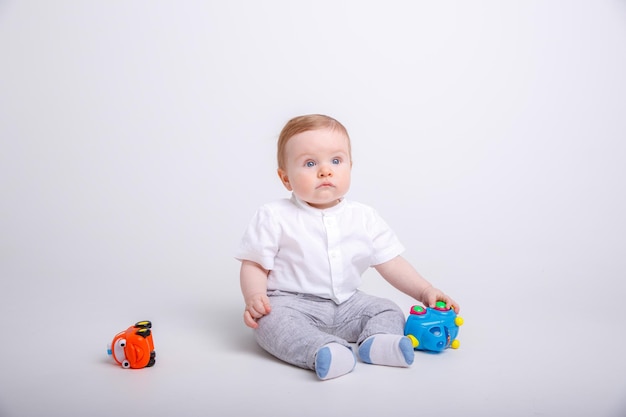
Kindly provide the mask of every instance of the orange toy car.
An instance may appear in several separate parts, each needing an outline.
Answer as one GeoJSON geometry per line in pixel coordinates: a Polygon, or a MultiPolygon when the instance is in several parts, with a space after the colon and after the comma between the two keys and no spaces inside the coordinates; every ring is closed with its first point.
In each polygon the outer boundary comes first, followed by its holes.
{"type": "Polygon", "coordinates": [[[108,346],[107,353],[112,356],[115,361],[125,369],[131,368],[136,369],[153,366],[155,363],[155,353],[151,329],[152,325],[150,321],[141,321],[116,335],[108,346]]]}

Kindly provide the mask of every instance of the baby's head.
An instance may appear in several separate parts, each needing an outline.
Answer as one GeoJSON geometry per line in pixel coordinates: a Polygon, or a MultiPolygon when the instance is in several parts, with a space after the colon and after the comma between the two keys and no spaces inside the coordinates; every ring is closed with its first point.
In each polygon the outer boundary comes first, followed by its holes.
{"type": "Polygon", "coordinates": [[[286,154],[285,150],[286,144],[294,135],[308,131],[327,129],[332,130],[336,130],[342,133],[348,140],[348,148],[350,152],[350,160],[351,158],[351,145],[349,136],[347,130],[340,122],[333,118],[325,115],[317,114],[309,114],[295,117],[288,121],[282,130],[279,136],[277,148],[277,156],[278,168],[284,170],[286,165],[286,154]]]}
{"type": "Polygon", "coordinates": [[[298,197],[313,207],[324,209],[332,207],[340,202],[350,186],[352,161],[350,139],[344,126],[340,122],[330,117],[316,114],[296,117],[290,120],[283,129],[279,137],[277,153],[278,167],[278,174],[284,186],[298,197]]]}

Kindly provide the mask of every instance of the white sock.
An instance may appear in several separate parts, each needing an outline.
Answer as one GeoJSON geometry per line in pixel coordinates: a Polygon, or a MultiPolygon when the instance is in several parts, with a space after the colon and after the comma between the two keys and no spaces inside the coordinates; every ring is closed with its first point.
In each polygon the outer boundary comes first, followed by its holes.
{"type": "Polygon", "coordinates": [[[315,370],[318,377],[323,380],[335,378],[346,374],[352,371],[356,364],[356,358],[351,348],[335,342],[331,342],[321,347],[317,352],[315,362],[315,370]]]}
{"type": "Polygon", "coordinates": [[[369,337],[362,342],[359,348],[359,356],[363,362],[380,365],[403,367],[408,367],[413,363],[414,357],[414,349],[411,340],[405,336],[390,334],[376,334],[369,337]]]}

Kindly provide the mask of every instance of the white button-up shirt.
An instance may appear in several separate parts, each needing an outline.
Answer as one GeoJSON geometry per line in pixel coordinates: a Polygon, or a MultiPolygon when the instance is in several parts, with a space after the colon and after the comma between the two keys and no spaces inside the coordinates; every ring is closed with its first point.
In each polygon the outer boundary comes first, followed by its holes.
{"type": "Polygon", "coordinates": [[[366,269],[393,259],[405,250],[395,234],[372,207],[344,199],[334,207],[323,210],[313,208],[292,194],[291,199],[284,199],[263,205],[256,212],[243,236],[235,256],[238,260],[249,260],[257,263],[269,271],[268,280],[268,291],[277,290],[315,295],[341,303],[354,294],[361,283],[361,276],[366,269]]]}

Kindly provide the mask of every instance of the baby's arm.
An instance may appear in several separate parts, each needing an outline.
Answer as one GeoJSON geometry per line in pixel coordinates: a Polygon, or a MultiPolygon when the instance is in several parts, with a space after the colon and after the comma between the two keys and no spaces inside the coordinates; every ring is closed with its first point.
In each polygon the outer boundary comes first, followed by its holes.
{"type": "Polygon", "coordinates": [[[265,315],[270,313],[271,308],[269,298],[267,295],[267,281],[268,271],[264,269],[261,265],[251,261],[243,260],[241,265],[240,274],[240,283],[242,292],[246,306],[244,313],[244,323],[249,327],[254,328],[258,328],[257,320],[265,315]]]}
{"type": "Polygon", "coordinates": [[[454,300],[438,289],[434,287],[414,269],[412,265],[401,256],[397,256],[391,260],[375,266],[375,269],[393,286],[402,292],[414,298],[429,307],[434,307],[437,301],[444,301],[448,307],[452,308],[458,313],[460,309],[459,305],[454,300]]]}

